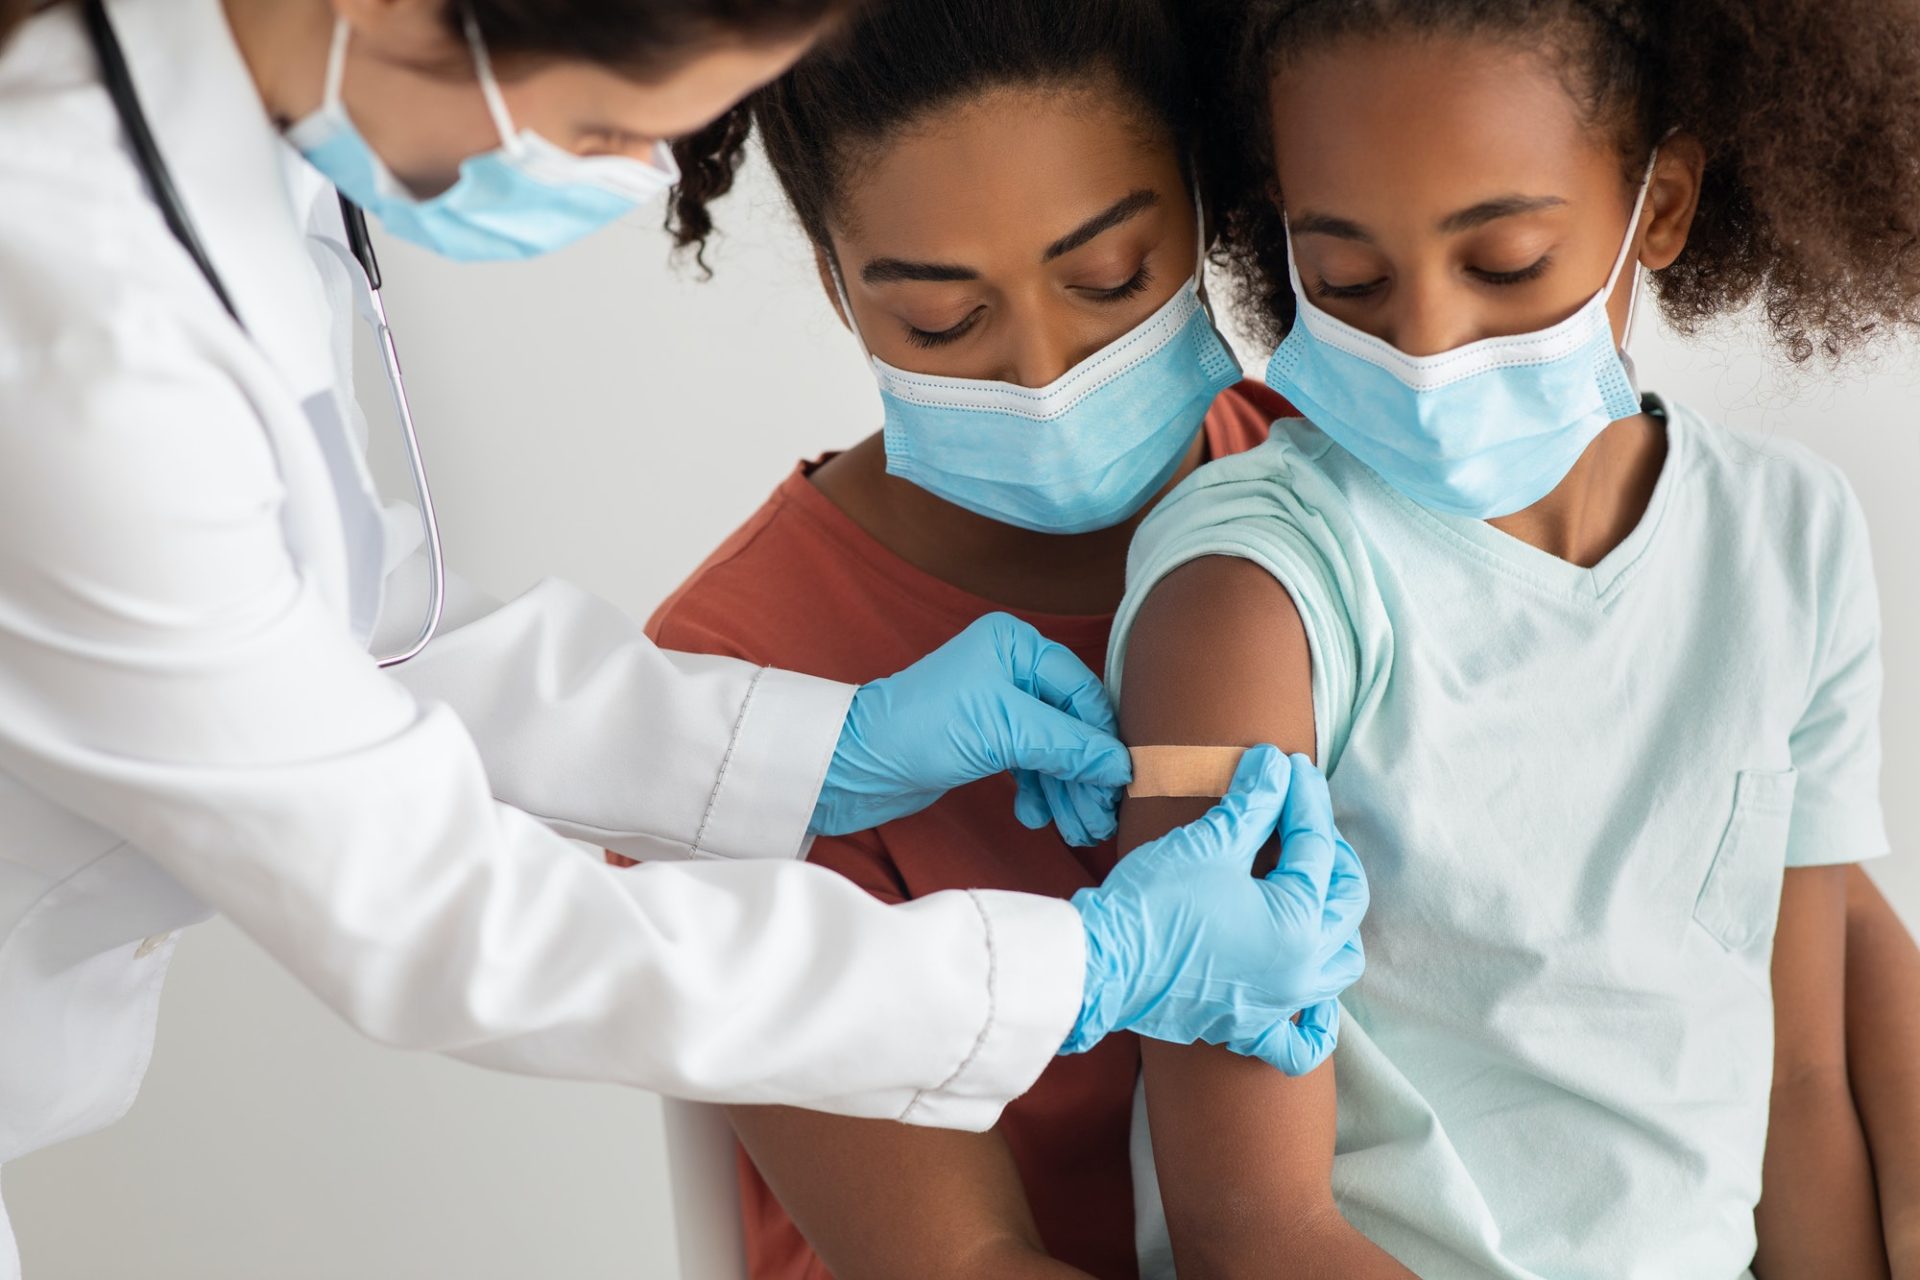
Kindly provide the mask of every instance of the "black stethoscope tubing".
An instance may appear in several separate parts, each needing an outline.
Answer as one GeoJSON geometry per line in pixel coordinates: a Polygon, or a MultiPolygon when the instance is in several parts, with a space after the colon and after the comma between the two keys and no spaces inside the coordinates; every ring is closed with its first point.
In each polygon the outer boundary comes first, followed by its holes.
{"type": "MultiPolygon", "coordinates": [[[[103,84],[118,116],[139,169],[173,237],[186,252],[230,317],[246,333],[246,326],[214,266],[181,199],[140,104],[127,62],[102,0],[81,0],[83,21],[99,62],[103,84]]],[[[434,506],[391,334],[380,298],[381,277],[363,211],[343,194],[337,194],[349,249],[370,286],[371,316],[399,419],[425,534],[428,565],[428,598],[424,622],[412,643],[400,653],[377,659],[380,667],[391,667],[417,656],[436,633],[442,613],[445,590],[443,555],[434,506]]]]}
{"type": "MultiPolygon", "coordinates": [[[[103,83],[128,138],[136,162],[172,235],[181,244],[229,315],[245,330],[245,325],[203,245],[179,195],[141,107],[124,55],[105,9],[103,0],[82,0],[82,16],[100,63],[103,83]]],[[[382,281],[363,212],[344,195],[338,196],[349,247],[374,290],[379,290],[382,281]]]]}

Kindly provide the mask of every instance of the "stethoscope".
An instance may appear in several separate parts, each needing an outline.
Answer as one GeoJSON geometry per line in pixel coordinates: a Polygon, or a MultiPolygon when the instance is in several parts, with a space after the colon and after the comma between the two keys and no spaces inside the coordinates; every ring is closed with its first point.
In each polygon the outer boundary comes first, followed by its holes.
{"type": "MultiPolygon", "coordinates": [[[[390,667],[409,660],[421,652],[436,633],[442,616],[445,586],[442,547],[433,503],[394,343],[380,295],[381,278],[363,212],[343,194],[338,197],[350,251],[367,279],[370,308],[366,316],[377,340],[401,427],[411,476],[420,507],[428,558],[428,601],[423,625],[411,645],[395,655],[378,659],[379,667],[390,667]]],[[[174,238],[181,244],[229,315],[245,330],[244,324],[202,244],[175,187],[140,106],[124,55],[110,23],[102,0],[83,0],[82,9],[86,28],[100,64],[103,81],[144,178],[174,238]]]]}

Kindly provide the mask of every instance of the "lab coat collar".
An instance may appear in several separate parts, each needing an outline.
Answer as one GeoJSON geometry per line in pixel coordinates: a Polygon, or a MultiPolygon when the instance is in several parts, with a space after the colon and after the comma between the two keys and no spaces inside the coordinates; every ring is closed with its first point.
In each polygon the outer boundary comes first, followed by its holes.
{"type": "Polygon", "coordinates": [[[305,247],[304,219],[294,208],[284,174],[287,145],[268,114],[234,40],[220,0],[106,0],[110,16],[125,53],[140,102],[189,215],[252,340],[284,376],[297,399],[333,384],[329,309],[305,247]]]}

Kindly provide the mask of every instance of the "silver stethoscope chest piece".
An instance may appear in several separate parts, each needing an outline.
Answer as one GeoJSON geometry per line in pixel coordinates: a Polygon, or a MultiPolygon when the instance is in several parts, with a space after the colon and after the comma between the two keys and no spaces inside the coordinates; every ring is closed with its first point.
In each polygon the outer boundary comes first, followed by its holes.
{"type": "MultiPolygon", "coordinates": [[[[381,298],[381,278],[363,212],[343,195],[339,199],[349,249],[367,284],[361,309],[378,345],[401,430],[406,456],[422,519],[428,563],[428,597],[422,624],[413,642],[400,652],[377,659],[382,668],[405,662],[421,652],[437,631],[443,611],[445,588],[443,553],[435,511],[393,339],[381,298]]],[[[142,110],[123,53],[101,0],[83,0],[82,11],[88,35],[100,63],[102,78],[139,169],[172,234],[187,253],[229,315],[245,330],[244,324],[190,220],[142,110]]]]}

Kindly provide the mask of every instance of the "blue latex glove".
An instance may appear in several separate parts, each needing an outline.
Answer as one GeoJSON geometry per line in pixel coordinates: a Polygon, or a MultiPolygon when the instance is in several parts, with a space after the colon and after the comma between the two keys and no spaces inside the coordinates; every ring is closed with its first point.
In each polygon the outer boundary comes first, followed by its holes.
{"type": "Polygon", "coordinates": [[[1074,654],[1008,614],[986,614],[935,652],[899,673],[862,686],[855,693],[810,824],[813,831],[830,836],[868,829],[921,810],[956,786],[1012,769],[1017,779],[1016,816],[1032,830],[1054,822],[1069,844],[1092,845],[1113,835],[1119,792],[1131,779],[1131,758],[1116,736],[1117,723],[1101,681],[1074,654]]]}
{"type": "Polygon", "coordinates": [[[1100,887],[1080,890],[1072,900],[1087,930],[1087,978],[1080,1019],[1061,1052],[1082,1052],[1112,1030],[1127,1030],[1176,1043],[1207,1041],[1266,1061],[1291,1075],[1304,1074],[1323,1062],[1337,1042],[1338,995],[1360,976],[1365,964],[1357,930],[1369,898],[1360,862],[1335,828],[1325,779],[1307,758],[1257,746],[1243,755],[1227,796],[1203,818],[1128,853],[1100,887]],[[1283,835],[1280,862],[1263,880],[1250,876],[1253,860],[1277,824],[1283,835]]]}

